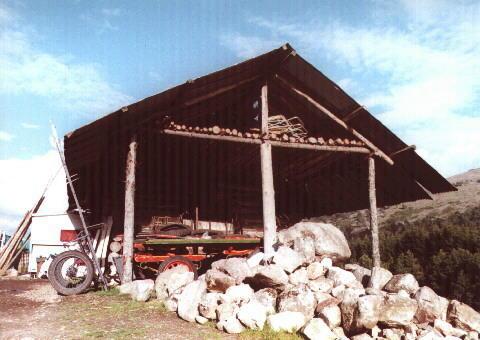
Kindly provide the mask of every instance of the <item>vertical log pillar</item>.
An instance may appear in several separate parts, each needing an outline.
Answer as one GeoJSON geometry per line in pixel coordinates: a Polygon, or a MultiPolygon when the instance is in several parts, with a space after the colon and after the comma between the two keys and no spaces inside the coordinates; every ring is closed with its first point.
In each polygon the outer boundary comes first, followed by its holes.
{"type": "Polygon", "coordinates": [[[372,235],[372,247],[373,267],[381,267],[379,244],[378,220],[377,211],[376,193],[375,174],[375,161],[373,157],[369,155],[368,162],[368,175],[369,191],[370,213],[370,227],[372,235]]]}
{"type": "Polygon", "coordinates": [[[125,196],[124,234],[123,247],[123,258],[124,262],[123,275],[123,283],[130,282],[132,281],[133,273],[133,267],[132,263],[133,251],[134,229],[134,213],[135,183],[136,152],[137,148],[137,144],[136,137],[134,136],[129,146],[126,164],[126,173],[125,196]]]}
{"type": "MultiPolygon", "coordinates": [[[[275,202],[273,173],[271,144],[265,139],[260,146],[261,167],[262,185],[263,219],[264,231],[264,253],[266,259],[272,256],[274,251],[273,246],[276,240],[276,223],[275,202]]],[[[264,137],[268,135],[268,102],[267,85],[263,85],[261,92],[261,133],[264,137]]]]}

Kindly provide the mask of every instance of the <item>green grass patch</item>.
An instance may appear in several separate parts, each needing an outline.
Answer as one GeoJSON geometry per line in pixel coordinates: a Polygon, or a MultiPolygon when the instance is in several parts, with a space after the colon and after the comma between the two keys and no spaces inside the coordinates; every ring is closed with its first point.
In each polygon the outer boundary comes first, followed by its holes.
{"type": "Polygon", "coordinates": [[[120,295],[120,294],[119,290],[115,287],[111,288],[107,289],[109,290],[99,290],[92,293],[98,296],[116,296],[120,295]]]}
{"type": "Polygon", "coordinates": [[[240,334],[239,338],[242,340],[303,340],[304,338],[298,334],[294,333],[282,332],[277,332],[273,331],[270,327],[266,326],[261,330],[251,330],[249,329],[240,334]]]}

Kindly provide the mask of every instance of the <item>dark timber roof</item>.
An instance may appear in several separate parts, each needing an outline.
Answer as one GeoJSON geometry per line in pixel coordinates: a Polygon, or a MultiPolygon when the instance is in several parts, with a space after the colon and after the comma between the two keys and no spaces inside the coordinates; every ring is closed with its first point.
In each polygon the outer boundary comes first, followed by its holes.
{"type": "MultiPolygon", "coordinates": [[[[338,86],[300,56],[288,44],[270,52],[217,72],[187,82],[128,106],[65,135],[65,154],[70,171],[80,176],[75,185],[84,206],[92,211],[91,220],[98,220],[103,216],[112,215],[120,221],[123,211],[125,160],[129,142],[135,134],[139,143],[137,172],[136,213],[137,223],[143,223],[153,215],[193,214],[195,207],[199,207],[201,219],[224,221],[261,219],[261,185],[258,146],[169,136],[160,133],[164,123],[170,119],[193,126],[210,126],[217,125],[245,131],[259,126],[257,102],[262,84],[268,83],[270,115],[282,114],[288,117],[297,116],[301,118],[310,134],[327,138],[351,138],[351,134],[333,122],[311,104],[288,89],[278,76],[310,96],[368,139],[395,162],[392,166],[377,157],[377,199],[379,207],[431,197],[429,193],[439,193],[456,189],[412,149],[394,154],[408,146],[338,86]]],[[[273,154],[277,214],[293,221],[300,218],[368,208],[367,165],[365,155],[297,150],[274,149],[273,154]]]]}

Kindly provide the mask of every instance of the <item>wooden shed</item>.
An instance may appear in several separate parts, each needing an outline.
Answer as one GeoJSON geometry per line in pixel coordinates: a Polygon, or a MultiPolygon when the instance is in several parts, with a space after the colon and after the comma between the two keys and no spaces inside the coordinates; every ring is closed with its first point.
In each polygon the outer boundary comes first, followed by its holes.
{"type": "MultiPolygon", "coordinates": [[[[89,222],[94,223],[113,215],[114,227],[123,228],[125,216],[125,201],[134,202],[134,224],[138,226],[149,222],[152,216],[179,215],[194,217],[196,211],[200,220],[233,222],[237,229],[251,224],[260,228],[269,224],[291,224],[304,218],[398,203],[431,198],[431,194],[454,190],[453,186],[415,152],[415,148],[406,144],[338,86],[300,56],[288,44],[270,52],[214,73],[192,80],[120,109],[66,135],[64,139],[66,160],[71,173],[79,175],[74,184],[82,206],[89,211],[89,222]],[[125,196],[126,165],[129,146],[136,146],[134,176],[136,189],[130,198],[125,196]],[[281,130],[284,118],[299,130],[281,130]]],[[[72,210],[74,205],[70,196],[72,210]]]]}

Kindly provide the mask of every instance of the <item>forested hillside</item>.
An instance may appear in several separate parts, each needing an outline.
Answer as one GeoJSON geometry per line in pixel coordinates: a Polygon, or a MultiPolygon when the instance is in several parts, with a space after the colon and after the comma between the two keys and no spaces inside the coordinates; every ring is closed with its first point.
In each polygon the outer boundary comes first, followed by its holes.
{"type": "MultiPolygon", "coordinates": [[[[411,273],[415,275],[421,285],[426,285],[434,289],[438,294],[453,299],[457,299],[470,305],[480,311],[480,205],[468,209],[463,213],[456,212],[442,218],[429,217],[410,223],[406,221],[402,226],[394,222],[383,227],[380,234],[380,239],[382,258],[382,265],[395,273],[411,273]]],[[[371,254],[371,243],[369,235],[358,236],[351,236],[349,241],[352,252],[353,261],[370,268],[372,259],[366,254],[371,254]]]]}

